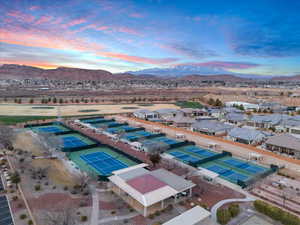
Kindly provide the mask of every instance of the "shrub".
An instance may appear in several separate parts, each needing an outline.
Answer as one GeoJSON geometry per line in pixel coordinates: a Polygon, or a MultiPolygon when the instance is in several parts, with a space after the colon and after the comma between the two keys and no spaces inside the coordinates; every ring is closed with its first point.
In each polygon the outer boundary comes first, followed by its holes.
{"type": "Polygon", "coordinates": [[[228,209],[231,215],[231,217],[235,217],[239,214],[240,210],[239,205],[237,204],[231,204],[228,209]]]}
{"type": "Polygon", "coordinates": [[[231,217],[231,215],[229,211],[230,210],[224,209],[218,209],[217,212],[217,220],[221,225],[225,225],[226,224],[230,221],[231,217]]]}
{"type": "Polygon", "coordinates": [[[68,190],[68,186],[64,186],[64,190],[67,191],[68,190]]]}
{"type": "Polygon", "coordinates": [[[28,220],[28,225],[33,225],[33,221],[32,220],[28,220]]]}
{"type": "Polygon", "coordinates": [[[27,218],[27,215],[25,214],[21,214],[20,217],[21,220],[23,220],[27,218]]]}
{"type": "Polygon", "coordinates": [[[156,211],[155,214],[156,216],[160,216],[161,213],[158,211],[156,211]]]}
{"type": "Polygon", "coordinates": [[[35,191],[40,191],[41,190],[41,186],[42,185],[39,184],[35,185],[34,189],[35,187],[35,191]]]}
{"type": "Polygon", "coordinates": [[[87,216],[81,216],[81,222],[85,222],[89,219],[88,218],[87,216]]]}
{"type": "Polygon", "coordinates": [[[13,196],[12,199],[13,201],[17,201],[18,200],[18,196],[13,196]]]}
{"type": "Polygon", "coordinates": [[[115,211],[111,211],[111,213],[113,216],[116,212],[115,211]]]}
{"type": "Polygon", "coordinates": [[[254,203],[254,206],[256,210],[266,215],[275,220],[279,221],[284,225],[300,225],[300,219],[296,216],[277,207],[271,205],[265,202],[260,200],[256,200],[254,203]]]}

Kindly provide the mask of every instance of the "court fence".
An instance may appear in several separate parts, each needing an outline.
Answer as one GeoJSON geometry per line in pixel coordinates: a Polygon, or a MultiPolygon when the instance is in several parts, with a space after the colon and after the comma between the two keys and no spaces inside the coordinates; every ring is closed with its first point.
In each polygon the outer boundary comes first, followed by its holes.
{"type": "Polygon", "coordinates": [[[259,180],[268,176],[273,173],[277,172],[279,168],[277,165],[271,164],[269,169],[262,173],[260,173],[254,176],[250,179],[246,181],[238,180],[237,179],[237,184],[241,186],[243,188],[249,187],[250,186],[257,182],[259,180]]]}

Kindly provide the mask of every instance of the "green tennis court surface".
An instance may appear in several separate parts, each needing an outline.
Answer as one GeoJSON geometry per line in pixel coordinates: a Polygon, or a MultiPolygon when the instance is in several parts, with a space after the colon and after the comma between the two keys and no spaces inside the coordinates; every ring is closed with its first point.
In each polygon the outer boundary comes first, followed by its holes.
{"type": "Polygon", "coordinates": [[[69,154],[69,159],[73,161],[77,165],[80,170],[95,174],[107,176],[111,174],[112,171],[124,168],[138,164],[125,156],[116,152],[112,149],[108,147],[97,147],[94,148],[73,152],[69,154]]]}

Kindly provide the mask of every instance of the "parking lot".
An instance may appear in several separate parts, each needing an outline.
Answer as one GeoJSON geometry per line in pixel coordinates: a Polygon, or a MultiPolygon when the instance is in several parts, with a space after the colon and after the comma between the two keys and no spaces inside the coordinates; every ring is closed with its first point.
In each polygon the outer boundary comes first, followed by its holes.
{"type": "Polygon", "coordinates": [[[12,225],[14,224],[13,221],[11,214],[11,213],[8,202],[6,196],[0,196],[0,225],[12,225]]]}

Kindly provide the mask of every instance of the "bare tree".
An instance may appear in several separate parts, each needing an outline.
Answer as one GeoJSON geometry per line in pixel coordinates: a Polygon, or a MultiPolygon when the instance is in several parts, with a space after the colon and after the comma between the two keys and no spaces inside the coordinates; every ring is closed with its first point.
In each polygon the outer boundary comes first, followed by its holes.
{"type": "Polygon", "coordinates": [[[80,189],[81,193],[88,185],[88,184],[90,177],[85,173],[82,173],[78,174],[75,178],[77,184],[80,189]]]}
{"type": "Polygon", "coordinates": [[[13,148],[13,147],[12,143],[15,138],[16,134],[14,130],[11,128],[7,126],[1,125],[0,126],[0,144],[4,146],[2,147],[9,148],[7,149],[13,148]]]}
{"type": "Polygon", "coordinates": [[[78,224],[76,220],[76,212],[75,208],[72,203],[65,202],[64,204],[57,207],[56,208],[56,209],[52,211],[48,211],[44,213],[43,219],[45,223],[45,225],[74,225],[78,224]]]}
{"type": "Polygon", "coordinates": [[[53,155],[53,153],[54,153],[61,150],[63,147],[63,143],[62,139],[55,135],[56,134],[51,134],[43,132],[39,132],[38,135],[40,140],[43,144],[45,148],[45,153],[49,155],[53,155]]]}

